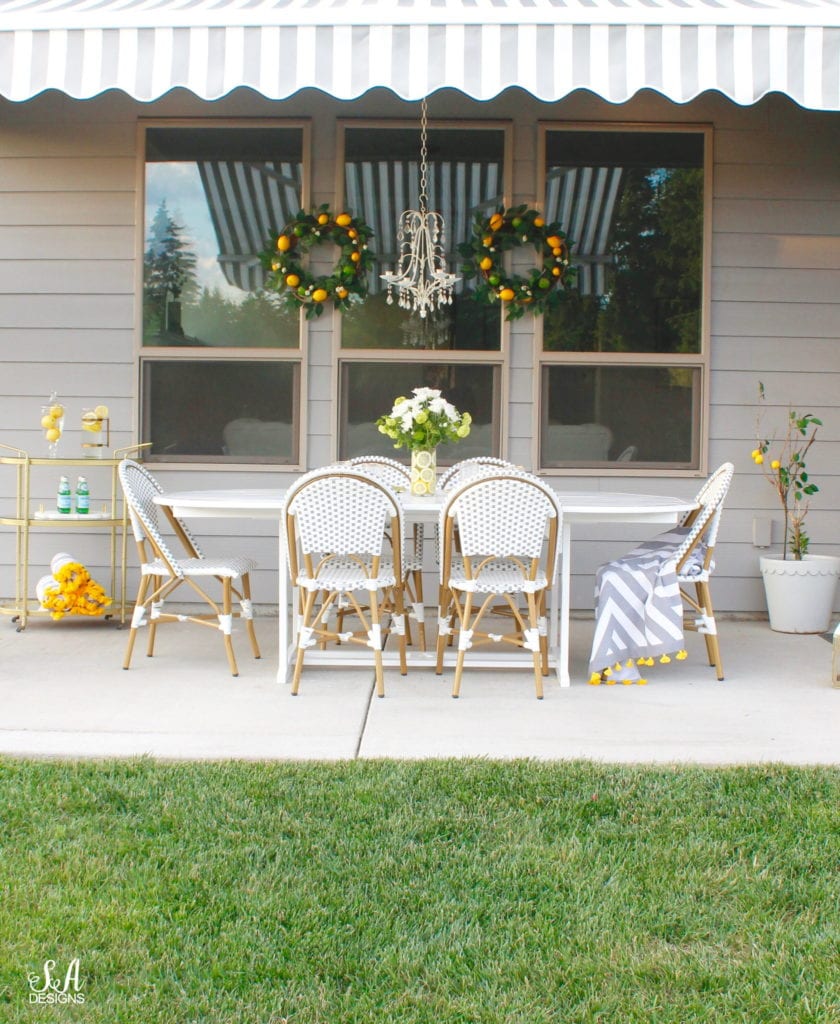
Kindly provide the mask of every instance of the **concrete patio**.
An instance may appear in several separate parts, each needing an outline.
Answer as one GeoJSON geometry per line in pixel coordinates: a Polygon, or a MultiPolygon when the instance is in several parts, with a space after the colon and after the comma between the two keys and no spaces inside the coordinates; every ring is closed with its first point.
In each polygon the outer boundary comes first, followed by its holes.
{"type": "Polygon", "coordinates": [[[241,629],[234,636],[241,675],[229,676],[220,639],[208,630],[179,624],[160,628],[155,659],[147,659],[141,636],[130,671],[121,668],[127,633],[112,624],[87,620],[33,621],[19,634],[9,622],[0,623],[0,753],[20,756],[121,757],[144,755],[172,759],[286,759],[411,758],[461,756],[647,762],[834,764],[840,762],[840,689],[831,687],[831,646],[820,636],[792,636],[771,632],[766,622],[724,620],[720,627],[726,679],[720,684],[705,661],[702,638],[688,634],[689,659],[649,670],[648,686],[589,686],[584,682],[593,622],[580,618],[572,622],[572,687],[562,690],[553,677],[547,681],[545,700],[536,701],[530,671],[466,670],[460,700],[450,699],[450,672],[438,678],[431,667],[401,677],[395,669],[386,670],[386,699],[373,696],[373,672],[366,669],[305,669],[299,697],[276,682],[277,619],[260,617],[256,624],[264,658],[253,661],[241,629]]]}

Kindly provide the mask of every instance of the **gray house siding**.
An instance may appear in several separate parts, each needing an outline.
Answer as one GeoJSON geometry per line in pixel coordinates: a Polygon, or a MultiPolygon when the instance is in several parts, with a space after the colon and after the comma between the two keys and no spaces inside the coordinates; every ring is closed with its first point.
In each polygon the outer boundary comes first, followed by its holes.
{"type": "MultiPolygon", "coordinates": [[[[537,125],[540,120],[702,123],[714,128],[708,468],[730,459],[737,468],[719,543],[715,594],[719,610],[740,613],[763,612],[764,601],[752,539],[754,517],[771,517],[778,539],[781,521],[770,488],[751,462],[757,382],[763,380],[771,401],[766,423],[781,423],[788,400],[824,418],[823,441],[813,451],[808,464],[821,489],[808,522],[814,553],[837,552],[840,529],[840,114],[807,112],[778,95],[744,108],[711,94],[680,107],[650,92],[620,107],[586,94],[576,94],[557,104],[542,104],[517,90],[483,105],[451,91],[432,99],[432,117],[510,119],[514,124],[512,202],[535,202],[537,125]]],[[[145,106],[116,93],[80,103],[53,92],[19,105],[0,100],[0,357],[4,370],[0,386],[0,442],[41,453],[44,448],[37,422],[39,406],[55,388],[72,411],[91,401],[106,401],[112,409],[114,446],[129,443],[135,435],[137,412],[135,337],[139,233],[137,122],[141,117],[312,117],[312,203],[335,201],[337,118],[405,116],[408,108],[391,94],[379,89],[349,104],[310,92],[276,104],[242,91],[210,104],[178,91],[145,106]]],[[[308,328],[307,465],[320,465],[334,457],[335,414],[332,321],[327,315],[308,328]]],[[[532,395],[536,359],[532,320],[527,317],[512,325],[505,424],[507,456],[530,465],[536,418],[532,395]]],[[[277,539],[272,523],[204,521],[199,534],[253,554],[262,565],[254,581],[256,601],[271,605],[276,595],[277,539]]],[[[643,534],[615,528],[576,534],[572,599],[576,608],[590,608],[594,568],[643,534]]],[[[155,469],[166,487],[265,486],[288,479],[282,472],[160,466],[155,469]]],[[[557,487],[693,494],[700,480],[646,475],[628,470],[626,475],[558,477],[557,487]]],[[[106,549],[98,535],[43,531],[33,541],[34,580],[55,550],[71,550],[101,572],[106,549]]],[[[10,530],[0,528],[0,596],[13,591],[14,547],[10,530]]],[[[52,504],[57,474],[48,468],[36,477],[36,499],[52,504]]],[[[10,509],[13,498],[13,471],[0,466],[0,507],[10,509]]],[[[62,452],[78,452],[79,431],[68,418],[62,452]]]]}

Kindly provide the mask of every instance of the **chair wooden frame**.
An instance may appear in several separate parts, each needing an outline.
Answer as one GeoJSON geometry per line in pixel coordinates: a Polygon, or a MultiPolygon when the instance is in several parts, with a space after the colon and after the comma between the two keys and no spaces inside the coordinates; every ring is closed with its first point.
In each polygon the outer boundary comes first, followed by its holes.
{"type": "MultiPolygon", "coordinates": [[[[412,616],[416,622],[420,649],[426,651],[425,609],[423,583],[424,528],[422,523],[414,523],[412,531],[410,548],[403,544],[403,568],[404,602],[412,611],[406,613],[406,640],[409,645],[413,645],[411,626],[412,616]]],[[[367,455],[351,458],[348,464],[352,467],[382,480],[394,489],[402,488],[409,491],[411,479],[410,469],[402,463],[384,456],[367,455]]]]}
{"type": "Polygon", "coordinates": [[[734,473],[734,464],[724,462],[707,480],[697,495],[698,507],[684,516],[680,526],[691,528],[677,551],[676,573],[683,601],[695,614],[693,620],[684,615],[684,628],[704,635],[709,665],[715,668],[718,681],[725,679],[709,582],[714,567],[713,558],[723,507],[734,473]],[[701,570],[692,574],[687,571],[692,556],[701,544],[705,547],[701,570]],[[686,587],[693,584],[695,589],[694,596],[687,591],[686,587]]]}
{"type": "Polygon", "coordinates": [[[440,602],[436,673],[442,674],[444,650],[457,619],[458,647],[452,697],[459,697],[466,652],[476,642],[503,643],[532,652],[536,697],[543,699],[543,677],[549,674],[546,601],[557,572],[562,511],[552,488],[526,473],[501,473],[468,481],[451,493],[440,516],[443,542],[440,583],[440,602]],[[514,630],[503,633],[478,628],[487,614],[499,614],[496,602],[504,600],[501,610],[514,621],[514,630]],[[525,599],[526,610],[522,611],[513,595],[525,599]]]}
{"type": "Polygon", "coordinates": [[[407,674],[402,558],[403,517],[397,494],[383,480],[347,466],[334,466],[307,473],[289,490],[284,507],[289,574],[299,593],[296,634],[297,646],[291,692],[297,696],[307,647],[320,643],[339,642],[371,647],[373,652],[377,696],[384,697],[382,646],[388,633],[397,635],[401,675],[407,674]],[[361,630],[345,631],[330,626],[330,616],[344,598],[361,623],[361,630]],[[361,590],[367,594],[367,605],[355,596],[361,590]],[[390,626],[383,627],[384,613],[390,614],[390,626]],[[391,558],[382,556],[387,546],[391,558]]]}
{"type": "Polygon", "coordinates": [[[221,631],[230,671],[234,677],[239,674],[231,637],[233,619],[240,616],[245,622],[253,654],[258,660],[261,656],[254,629],[250,582],[250,572],[257,566],[253,560],[239,557],[207,558],[188,529],[166,506],[163,511],[185,553],[185,557],[176,556],[163,534],[158,517],[160,508],[153,500],[155,495],[164,493],[159,483],[142,465],[125,458],[117,469],[128,509],[139,558],[141,577],[131,623],[123,667],[126,671],[130,666],[138,630],[144,625],[148,626],[147,657],[154,656],[157,625],[167,622],[191,622],[221,631]],[[164,611],[164,602],[185,582],[213,611],[202,614],[178,614],[164,611]],[[221,602],[214,599],[196,578],[215,578],[222,586],[221,602]],[[234,597],[239,602],[240,611],[233,611],[234,597]],[[240,588],[234,587],[234,581],[240,581],[240,588]]]}

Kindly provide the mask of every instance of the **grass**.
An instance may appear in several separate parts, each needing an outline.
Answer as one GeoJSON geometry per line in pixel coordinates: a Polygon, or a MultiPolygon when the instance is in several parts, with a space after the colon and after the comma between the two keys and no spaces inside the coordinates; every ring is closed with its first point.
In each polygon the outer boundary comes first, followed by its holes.
{"type": "Polygon", "coordinates": [[[723,769],[613,766],[519,761],[354,762],[334,764],[162,764],[151,761],[62,763],[0,760],[0,1021],[101,1024],[334,1024],[510,1022],[533,1024],[837,1023],[840,1019],[840,770],[773,766],[723,769]],[[86,1002],[49,1007],[29,1004],[28,972],[42,975],[44,960],[55,959],[59,973],[77,956],[86,1002]]]}

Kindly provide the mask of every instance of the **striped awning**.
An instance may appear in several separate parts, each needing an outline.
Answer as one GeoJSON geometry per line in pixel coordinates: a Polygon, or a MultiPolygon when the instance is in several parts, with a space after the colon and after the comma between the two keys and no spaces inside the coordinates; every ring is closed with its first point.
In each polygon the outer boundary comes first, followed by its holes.
{"type": "Polygon", "coordinates": [[[84,99],[114,88],[148,102],[179,86],[209,101],[245,86],[273,99],[283,99],[304,88],[315,88],[341,99],[352,99],[375,87],[386,87],[405,99],[418,99],[442,88],[455,88],[478,100],[488,100],[510,87],[519,87],[548,102],[583,88],[617,104],[643,89],[652,89],[681,104],[710,89],[749,105],[772,91],[782,92],[806,108],[840,110],[840,0],[0,0],[0,96],[24,101],[49,88],[84,99]]]}

